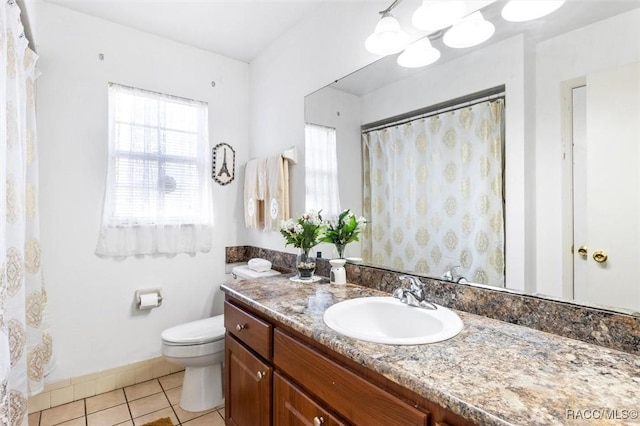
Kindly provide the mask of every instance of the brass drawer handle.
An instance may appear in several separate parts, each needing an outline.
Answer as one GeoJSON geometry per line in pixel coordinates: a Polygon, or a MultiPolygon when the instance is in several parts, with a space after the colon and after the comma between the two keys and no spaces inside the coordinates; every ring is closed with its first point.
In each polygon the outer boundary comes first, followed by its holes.
{"type": "Polygon", "coordinates": [[[259,381],[260,380],[262,379],[266,376],[266,372],[262,371],[258,371],[257,373],[257,377],[259,381]]]}
{"type": "Polygon", "coordinates": [[[596,262],[601,263],[606,262],[608,258],[608,254],[606,252],[602,251],[597,251],[593,253],[593,258],[596,262]]]}
{"type": "Polygon", "coordinates": [[[246,325],[241,324],[237,324],[236,326],[236,330],[239,332],[245,329],[246,327],[246,325]]]}
{"type": "Polygon", "coordinates": [[[320,416],[321,417],[314,417],[313,422],[314,426],[320,426],[324,424],[324,418],[320,416]]]}

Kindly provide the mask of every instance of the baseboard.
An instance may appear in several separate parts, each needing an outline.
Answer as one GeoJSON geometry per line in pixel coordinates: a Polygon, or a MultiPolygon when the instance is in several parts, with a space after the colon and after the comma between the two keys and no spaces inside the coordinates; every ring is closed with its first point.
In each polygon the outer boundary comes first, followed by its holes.
{"type": "Polygon", "coordinates": [[[46,383],[42,392],[29,398],[28,403],[28,412],[31,413],[72,402],[146,381],[157,378],[183,370],[184,367],[167,361],[162,357],[146,360],[107,370],[51,383],[46,383]]]}

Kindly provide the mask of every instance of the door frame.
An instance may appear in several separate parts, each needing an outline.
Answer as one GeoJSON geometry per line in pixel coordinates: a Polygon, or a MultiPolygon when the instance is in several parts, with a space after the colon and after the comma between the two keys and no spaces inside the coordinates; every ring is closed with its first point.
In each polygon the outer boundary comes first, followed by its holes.
{"type": "Polygon", "coordinates": [[[574,251],[578,249],[574,248],[574,225],[573,166],[573,89],[586,86],[586,76],[563,81],[560,88],[561,104],[561,125],[562,161],[562,254],[562,298],[574,299],[574,251]]]}

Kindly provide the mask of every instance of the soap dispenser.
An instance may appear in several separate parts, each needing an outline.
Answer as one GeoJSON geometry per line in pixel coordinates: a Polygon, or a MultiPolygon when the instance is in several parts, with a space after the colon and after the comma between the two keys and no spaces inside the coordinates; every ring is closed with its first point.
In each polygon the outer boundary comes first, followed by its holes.
{"type": "Polygon", "coordinates": [[[344,267],[346,260],[344,259],[332,259],[329,261],[332,266],[330,273],[330,283],[333,284],[340,284],[338,285],[346,284],[346,271],[344,267]]]}

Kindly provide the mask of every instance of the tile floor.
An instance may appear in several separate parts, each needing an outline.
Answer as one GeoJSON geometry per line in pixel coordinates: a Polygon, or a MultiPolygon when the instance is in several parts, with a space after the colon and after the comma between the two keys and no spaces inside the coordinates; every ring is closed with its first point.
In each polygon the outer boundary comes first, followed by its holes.
{"type": "Polygon", "coordinates": [[[194,413],[182,410],[178,405],[181,393],[184,371],[134,385],[38,412],[29,415],[29,426],[51,426],[55,425],[66,426],[139,426],[163,417],[170,417],[174,425],[195,426],[224,426],[224,407],[214,410],[194,413]]]}

